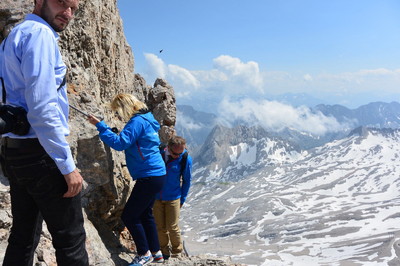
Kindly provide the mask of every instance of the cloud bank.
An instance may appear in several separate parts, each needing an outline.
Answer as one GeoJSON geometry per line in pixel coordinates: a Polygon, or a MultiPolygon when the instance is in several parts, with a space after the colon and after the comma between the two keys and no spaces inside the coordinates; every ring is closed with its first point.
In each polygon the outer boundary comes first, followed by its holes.
{"type": "Polygon", "coordinates": [[[219,102],[226,96],[239,98],[248,97],[254,99],[265,99],[272,95],[287,93],[306,93],[317,98],[332,100],[340,104],[351,104],[352,100],[359,101],[365,99],[365,104],[374,100],[381,100],[390,99],[392,95],[397,95],[391,100],[400,101],[398,86],[400,82],[400,69],[364,69],[353,72],[335,73],[305,73],[300,71],[293,73],[283,71],[261,70],[258,63],[254,61],[244,62],[238,58],[227,55],[222,55],[213,59],[212,68],[207,70],[190,70],[183,67],[166,63],[156,55],[149,53],[145,55],[147,64],[144,76],[147,81],[152,82],[159,77],[166,79],[174,88],[178,101],[181,99],[189,101],[204,99],[208,101],[213,98],[214,102],[219,102]]]}
{"type": "Polygon", "coordinates": [[[195,130],[199,130],[203,128],[204,126],[203,124],[196,121],[195,121],[188,116],[187,116],[183,113],[178,111],[177,114],[177,120],[176,125],[191,131],[195,130]]]}
{"type": "Polygon", "coordinates": [[[259,101],[249,99],[245,99],[238,101],[232,101],[226,98],[220,103],[219,114],[221,118],[231,124],[238,120],[245,121],[251,125],[260,125],[267,129],[274,131],[280,131],[286,128],[294,129],[316,135],[323,135],[329,132],[334,132],[342,130],[350,125],[344,124],[340,124],[335,118],[324,116],[321,112],[313,113],[308,107],[302,106],[296,108],[279,102],[263,100],[259,101]]]}
{"type": "MultiPolygon", "coordinates": [[[[306,107],[295,107],[274,101],[272,96],[287,93],[304,93],[331,104],[341,104],[350,108],[354,108],[372,101],[400,101],[400,94],[398,90],[398,84],[400,84],[400,69],[365,69],[353,72],[335,73],[305,73],[300,71],[293,73],[282,71],[271,71],[261,70],[258,63],[254,61],[244,62],[238,58],[227,55],[222,55],[213,59],[212,68],[207,70],[189,70],[177,65],[167,64],[154,54],[145,54],[147,66],[144,76],[146,80],[151,82],[159,77],[166,79],[174,88],[178,104],[189,104],[198,110],[217,114],[229,122],[239,119],[250,121],[256,121],[268,129],[280,130],[286,127],[292,128],[320,135],[332,131],[336,131],[349,125],[341,125],[333,118],[313,113],[306,107]]],[[[192,127],[196,127],[196,123],[187,123],[192,127]]]]}

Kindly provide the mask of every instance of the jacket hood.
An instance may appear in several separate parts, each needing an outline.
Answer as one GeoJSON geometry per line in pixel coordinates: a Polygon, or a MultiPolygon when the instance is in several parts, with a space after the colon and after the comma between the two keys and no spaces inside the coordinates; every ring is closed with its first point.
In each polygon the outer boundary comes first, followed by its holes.
{"type": "Polygon", "coordinates": [[[160,125],[157,120],[156,120],[151,112],[146,112],[148,113],[140,113],[136,115],[140,116],[147,121],[148,121],[155,131],[158,132],[160,128],[160,125]]]}

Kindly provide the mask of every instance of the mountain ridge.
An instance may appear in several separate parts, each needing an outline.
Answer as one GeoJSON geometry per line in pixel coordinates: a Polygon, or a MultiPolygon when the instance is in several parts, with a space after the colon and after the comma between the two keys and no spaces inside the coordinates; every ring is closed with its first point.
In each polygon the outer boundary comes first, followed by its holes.
{"type": "Polygon", "coordinates": [[[321,112],[325,115],[329,116],[333,116],[340,122],[350,121],[354,120],[358,121],[357,125],[369,126],[382,128],[386,127],[391,128],[400,128],[400,103],[394,101],[389,103],[381,102],[372,102],[361,106],[355,109],[349,109],[343,106],[339,105],[318,105],[313,109],[321,112]]]}
{"type": "Polygon", "coordinates": [[[363,265],[399,265],[400,261],[395,253],[399,253],[400,231],[397,225],[400,221],[400,213],[397,206],[400,202],[398,191],[400,183],[400,130],[360,127],[353,131],[349,136],[312,149],[296,158],[288,158],[286,163],[262,166],[243,178],[209,178],[215,171],[206,172],[203,165],[195,168],[193,189],[188,198],[186,209],[182,212],[183,232],[189,247],[194,251],[204,248],[204,245],[214,245],[212,254],[228,254],[237,262],[247,262],[252,265],[330,265],[350,262],[363,265]]]}
{"type": "Polygon", "coordinates": [[[223,176],[227,176],[236,180],[242,175],[246,175],[253,172],[259,165],[266,164],[272,164],[281,162],[290,157],[296,157],[301,152],[299,148],[287,141],[281,139],[268,133],[266,130],[259,126],[252,127],[238,126],[231,129],[217,124],[212,131],[194,159],[195,163],[194,167],[201,168],[207,166],[208,168],[202,175],[208,175],[212,172],[214,172],[213,178],[219,178],[223,176]],[[236,161],[233,166],[232,161],[236,161]]]}
{"type": "MultiPolygon", "coordinates": [[[[342,129],[337,131],[329,131],[323,135],[318,135],[312,134],[291,128],[286,128],[280,131],[276,131],[266,128],[271,134],[284,139],[287,139],[304,149],[307,149],[322,145],[328,142],[345,137],[352,129],[362,126],[384,128],[400,128],[400,103],[396,102],[387,103],[383,102],[372,102],[354,109],[350,109],[340,105],[328,105],[320,104],[309,110],[315,113],[319,112],[325,116],[334,118],[343,125],[342,129]]],[[[196,111],[193,107],[177,105],[177,115],[178,117],[176,127],[177,132],[186,138],[194,153],[198,152],[207,137],[216,125],[224,125],[227,127],[233,127],[242,123],[234,123],[230,126],[220,119],[217,114],[196,111]],[[186,121],[190,121],[190,126],[186,126],[186,121]]]]}

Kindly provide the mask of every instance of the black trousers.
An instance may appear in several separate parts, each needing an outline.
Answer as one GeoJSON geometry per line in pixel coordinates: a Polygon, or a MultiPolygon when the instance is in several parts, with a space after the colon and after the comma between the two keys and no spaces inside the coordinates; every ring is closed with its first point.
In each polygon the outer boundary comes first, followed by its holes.
{"type": "Polygon", "coordinates": [[[159,241],[155,222],[152,210],[155,200],[156,194],[161,191],[165,180],[165,176],[158,176],[154,177],[149,177],[137,179],[130,196],[125,206],[121,217],[123,222],[130,232],[135,243],[138,255],[145,255],[147,251],[156,252],[160,250],[159,241]]]}
{"type": "Polygon", "coordinates": [[[84,221],[82,211],[80,194],[72,198],[63,198],[63,194],[67,191],[67,185],[64,177],[58,169],[55,163],[47,154],[36,139],[22,140],[20,144],[17,140],[7,141],[2,140],[1,155],[1,163],[4,175],[9,179],[13,222],[3,263],[4,266],[32,266],[34,252],[39,242],[43,219],[52,237],[52,242],[56,252],[57,266],[70,266],[74,265],[85,266],[89,265],[85,244],[86,235],[83,225],[84,221]]]}

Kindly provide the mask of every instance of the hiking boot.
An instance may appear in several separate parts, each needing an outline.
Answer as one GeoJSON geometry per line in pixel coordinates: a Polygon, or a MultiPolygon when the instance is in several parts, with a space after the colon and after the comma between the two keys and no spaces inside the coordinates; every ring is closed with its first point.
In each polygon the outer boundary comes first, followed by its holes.
{"type": "Polygon", "coordinates": [[[174,253],[176,254],[172,254],[171,257],[172,258],[181,258],[182,256],[182,254],[180,253],[174,253]]]}
{"type": "Polygon", "coordinates": [[[153,257],[152,255],[148,256],[144,256],[145,255],[141,256],[136,256],[133,260],[128,266],[140,266],[148,264],[152,262],[153,261],[153,257]]]}
{"type": "Polygon", "coordinates": [[[153,262],[159,263],[163,263],[164,261],[164,257],[161,252],[162,251],[159,251],[155,254],[153,254],[153,262]]]}

